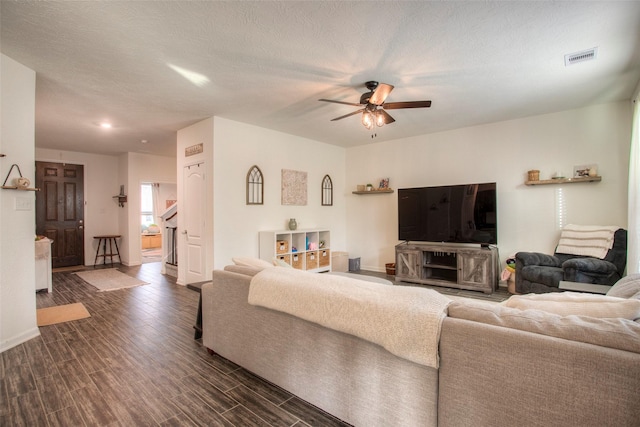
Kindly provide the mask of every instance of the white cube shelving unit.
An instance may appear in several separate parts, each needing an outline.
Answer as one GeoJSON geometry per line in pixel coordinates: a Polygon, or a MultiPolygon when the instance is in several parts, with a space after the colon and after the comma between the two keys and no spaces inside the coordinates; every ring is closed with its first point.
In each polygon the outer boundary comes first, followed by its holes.
{"type": "Polygon", "coordinates": [[[325,229],[319,229],[315,230],[297,230],[263,231],[259,232],[259,250],[260,258],[267,261],[272,262],[276,259],[286,263],[297,269],[313,272],[326,272],[331,271],[330,231],[325,229]]]}

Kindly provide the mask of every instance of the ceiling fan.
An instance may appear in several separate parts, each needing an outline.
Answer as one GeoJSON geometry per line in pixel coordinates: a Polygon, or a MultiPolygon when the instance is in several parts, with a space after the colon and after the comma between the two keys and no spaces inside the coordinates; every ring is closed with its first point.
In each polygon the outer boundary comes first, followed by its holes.
{"type": "Polygon", "coordinates": [[[367,129],[371,129],[375,126],[381,127],[385,124],[393,123],[396,120],[384,110],[392,109],[415,108],[426,108],[431,106],[431,100],[421,101],[393,102],[384,102],[395,86],[374,81],[369,81],[364,84],[370,90],[362,95],[359,103],[354,103],[325,99],[319,99],[319,101],[335,103],[359,107],[360,109],[345,115],[333,119],[330,121],[336,121],[362,112],[362,123],[367,129]]]}

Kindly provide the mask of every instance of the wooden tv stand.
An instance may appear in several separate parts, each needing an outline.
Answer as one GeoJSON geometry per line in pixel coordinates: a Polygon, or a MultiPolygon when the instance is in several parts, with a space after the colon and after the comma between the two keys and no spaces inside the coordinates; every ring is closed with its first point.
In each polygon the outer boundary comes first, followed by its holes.
{"type": "Polygon", "coordinates": [[[498,251],[496,247],[480,247],[449,244],[407,242],[396,246],[396,280],[413,283],[425,284],[493,293],[498,288],[498,251]]]}

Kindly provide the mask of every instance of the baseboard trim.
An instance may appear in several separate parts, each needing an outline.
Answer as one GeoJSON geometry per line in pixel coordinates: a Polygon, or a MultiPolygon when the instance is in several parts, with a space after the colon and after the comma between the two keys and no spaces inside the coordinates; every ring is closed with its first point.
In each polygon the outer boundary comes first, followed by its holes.
{"type": "Polygon", "coordinates": [[[40,331],[38,327],[36,327],[16,336],[4,341],[0,344],[0,353],[10,349],[39,336],[40,336],[40,331]]]}

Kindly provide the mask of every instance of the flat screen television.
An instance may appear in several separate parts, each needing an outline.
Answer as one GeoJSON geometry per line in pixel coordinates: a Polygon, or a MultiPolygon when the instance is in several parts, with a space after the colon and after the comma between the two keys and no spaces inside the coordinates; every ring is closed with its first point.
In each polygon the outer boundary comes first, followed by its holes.
{"type": "Polygon", "coordinates": [[[457,243],[472,243],[484,245],[497,244],[497,214],[496,183],[479,183],[471,184],[398,189],[398,240],[413,241],[457,243]]]}

